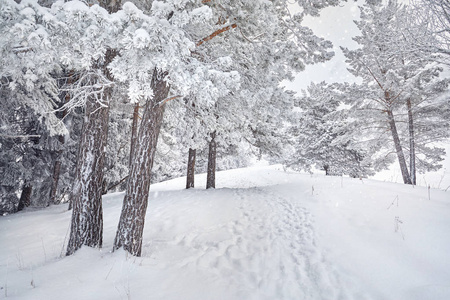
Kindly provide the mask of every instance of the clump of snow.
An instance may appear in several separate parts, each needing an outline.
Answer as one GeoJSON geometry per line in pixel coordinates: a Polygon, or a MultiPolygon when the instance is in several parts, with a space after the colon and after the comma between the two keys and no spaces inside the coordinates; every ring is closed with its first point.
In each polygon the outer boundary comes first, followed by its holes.
{"type": "Polygon", "coordinates": [[[106,195],[103,199],[104,215],[104,246],[102,250],[83,248],[70,257],[62,257],[69,230],[71,212],[63,205],[35,211],[29,209],[24,212],[0,218],[0,298],[17,299],[280,299],[437,299],[450,299],[450,241],[447,236],[450,220],[450,198],[445,191],[377,181],[284,172],[279,166],[262,166],[216,173],[217,189],[204,190],[205,174],[196,175],[196,183],[203,183],[195,189],[185,190],[185,177],[152,185],[144,235],[143,256],[138,258],[130,256],[124,251],[110,252],[119,218],[123,193],[106,195]]]}

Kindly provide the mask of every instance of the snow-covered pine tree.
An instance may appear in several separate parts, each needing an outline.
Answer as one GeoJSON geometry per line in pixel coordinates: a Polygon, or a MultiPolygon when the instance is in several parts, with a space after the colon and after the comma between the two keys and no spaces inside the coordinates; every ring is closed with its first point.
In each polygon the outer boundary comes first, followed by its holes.
{"type": "MultiPolygon", "coordinates": [[[[353,117],[361,123],[360,127],[365,133],[367,145],[372,144],[372,149],[382,159],[374,162],[381,167],[386,167],[386,159],[391,151],[395,150],[402,174],[404,183],[410,184],[414,183],[416,165],[414,161],[420,157],[421,165],[426,171],[439,166],[435,163],[441,159],[442,151],[434,147],[430,146],[430,142],[436,142],[446,135],[445,122],[431,122],[437,125],[433,125],[425,119],[438,119],[446,114],[449,105],[443,105],[436,96],[444,91],[448,84],[448,80],[438,80],[437,77],[442,69],[434,63],[430,63],[431,57],[424,56],[419,52],[409,50],[414,46],[403,32],[411,32],[408,23],[414,25],[408,17],[409,13],[406,7],[399,4],[394,0],[385,5],[380,3],[366,4],[361,9],[361,21],[355,22],[362,33],[353,39],[361,46],[356,50],[344,49],[344,53],[350,66],[349,71],[363,79],[363,83],[359,85],[354,85],[347,91],[349,103],[352,107],[354,113],[353,117]],[[430,141],[413,128],[422,122],[427,122],[427,129],[439,134],[429,135],[437,138],[430,141]],[[419,156],[415,153],[419,146],[423,151],[419,156]],[[427,90],[434,90],[437,95],[431,96],[427,90]],[[379,153],[382,148],[386,149],[387,154],[379,153]],[[410,150],[410,156],[405,155],[405,149],[410,150]],[[390,133],[391,138],[385,136],[386,131],[390,133]],[[392,149],[389,145],[388,141],[393,142],[392,149]],[[408,169],[408,158],[411,164],[408,169]],[[424,115],[425,109],[429,112],[424,115]],[[419,136],[423,139],[420,143],[419,136]],[[427,107],[435,107],[428,110],[427,107]]],[[[415,30],[421,29],[415,26],[415,30]]]]}
{"type": "Polygon", "coordinates": [[[307,90],[303,92],[303,96],[296,101],[296,109],[292,116],[289,131],[289,139],[294,151],[286,159],[287,166],[308,171],[313,167],[324,170],[327,175],[348,175],[352,177],[365,177],[374,173],[369,162],[364,159],[368,156],[354,142],[348,132],[356,129],[350,127],[347,110],[342,107],[344,94],[340,91],[340,85],[322,82],[318,84],[311,83],[307,90]]]}
{"type": "Polygon", "coordinates": [[[2,159],[9,157],[11,161],[1,163],[8,168],[2,181],[7,181],[13,178],[16,182],[14,188],[6,188],[11,192],[15,193],[21,190],[20,183],[26,181],[24,192],[31,197],[27,202],[33,205],[45,206],[49,204],[48,198],[50,186],[49,177],[50,169],[55,157],[55,153],[60,150],[61,146],[56,135],[65,135],[67,131],[63,123],[53,111],[59,104],[56,76],[61,69],[58,62],[58,53],[52,45],[52,41],[48,31],[48,27],[54,25],[54,20],[46,19],[48,10],[42,8],[34,1],[23,1],[19,4],[13,1],[3,0],[0,3],[0,26],[2,30],[0,41],[0,48],[1,56],[0,60],[1,100],[2,110],[7,124],[3,124],[1,129],[2,159]],[[4,155],[3,151],[14,153],[12,156],[4,155]],[[19,139],[14,136],[21,132],[19,139]],[[12,172],[17,174],[11,177],[12,172]]]}
{"type": "MultiPolygon", "coordinates": [[[[134,255],[140,256],[142,241],[142,234],[145,218],[153,162],[165,108],[167,101],[177,101],[178,96],[169,96],[169,90],[186,92],[204,78],[203,72],[207,71],[197,60],[192,58],[190,50],[194,45],[185,34],[184,26],[205,22],[210,16],[210,11],[207,7],[188,1],[184,3],[165,3],[154,1],[149,16],[145,15],[135,7],[124,6],[124,12],[132,14],[141,22],[143,28],[136,31],[135,37],[130,36],[137,47],[124,54],[137,63],[133,68],[137,68],[139,77],[131,80],[136,98],[143,97],[146,102],[141,122],[137,136],[137,141],[132,154],[132,160],[122,212],[114,245],[114,249],[122,247],[134,255]],[[142,65],[139,55],[143,53],[151,60],[148,65],[142,65]],[[150,85],[137,85],[136,83],[142,82],[142,74],[149,80],[150,85]],[[194,66],[197,73],[190,80],[186,80],[194,66]]],[[[130,69],[128,61],[123,60],[123,66],[119,59],[112,69],[122,73],[129,72],[134,75],[137,69],[130,69]]]]}
{"type": "MultiPolygon", "coordinates": [[[[80,99],[84,104],[85,115],[80,142],[75,179],[73,185],[71,198],[72,206],[72,212],[71,231],[67,248],[66,254],[71,255],[82,246],[102,247],[103,221],[102,211],[103,177],[105,158],[105,152],[107,141],[110,103],[113,92],[113,77],[108,68],[110,64],[117,54],[117,50],[106,44],[100,44],[101,55],[94,57],[90,57],[85,70],[83,70],[76,84],[83,90],[91,90],[80,99]]],[[[80,5],[76,1],[67,3],[65,11],[72,13],[68,19],[68,23],[79,24],[86,20],[86,33],[79,31],[81,41],[86,41],[88,45],[84,51],[88,51],[88,49],[103,40],[105,25],[101,15],[107,12],[111,14],[116,12],[120,6],[120,1],[106,0],[99,3],[106,11],[94,8],[91,14],[87,13],[88,8],[84,4],[80,5]],[[98,19],[87,19],[99,15],[98,19]]],[[[74,93],[81,93],[78,89],[74,93]]],[[[98,53],[98,49],[93,53],[98,53]]]]}
{"type": "Polygon", "coordinates": [[[432,55],[433,59],[440,62],[443,62],[448,65],[450,58],[450,1],[446,0],[411,0],[413,7],[410,12],[414,19],[414,23],[427,30],[421,30],[423,34],[408,35],[409,29],[406,33],[406,36],[410,39],[414,50],[432,55]]]}

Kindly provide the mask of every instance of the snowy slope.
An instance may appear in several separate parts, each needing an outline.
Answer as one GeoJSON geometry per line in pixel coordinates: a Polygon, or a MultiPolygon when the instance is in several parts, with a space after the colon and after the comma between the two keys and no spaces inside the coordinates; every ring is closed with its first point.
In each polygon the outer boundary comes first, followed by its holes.
{"type": "MultiPolygon", "coordinates": [[[[139,258],[131,257],[122,251],[110,253],[119,216],[123,193],[104,196],[104,216],[105,226],[103,250],[84,248],[71,257],[61,257],[69,229],[70,215],[66,206],[54,206],[44,210],[24,212],[0,218],[0,299],[21,299],[227,299],[450,299],[450,193],[444,191],[403,185],[376,181],[291,173],[274,166],[234,170],[217,173],[217,190],[203,190],[204,186],[193,190],[184,190],[184,178],[152,185],[144,237],[143,257],[139,258]]],[[[197,175],[196,183],[205,183],[205,175],[197,175]]]]}

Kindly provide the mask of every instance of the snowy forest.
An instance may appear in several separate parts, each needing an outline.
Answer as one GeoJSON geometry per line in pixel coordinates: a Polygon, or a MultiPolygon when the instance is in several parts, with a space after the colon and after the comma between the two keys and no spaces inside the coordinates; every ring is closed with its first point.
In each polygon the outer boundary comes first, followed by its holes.
{"type": "Polygon", "coordinates": [[[448,191],[419,185],[419,175],[442,169],[450,139],[450,0],[439,0],[85,0],[0,0],[0,270],[0,296],[22,299],[132,299],[254,299],[448,299],[450,292],[448,224],[450,213],[448,191]],[[356,46],[333,43],[310,29],[308,22],[335,22],[323,19],[322,11],[351,4],[357,9],[356,34],[350,37],[356,46]],[[342,53],[347,71],[337,80],[314,82],[305,74],[306,89],[292,90],[289,84],[312,65],[325,65],[342,53]],[[370,177],[395,166],[400,172],[402,184],[375,182],[370,177]],[[78,274],[68,290],[64,277],[56,269],[66,274],[78,274]],[[81,266],[94,266],[90,275],[81,266]],[[152,295],[148,296],[147,285],[152,286],[152,295]]]}
{"type": "Polygon", "coordinates": [[[207,173],[206,188],[214,188],[216,184],[215,172],[249,165],[255,159],[264,159],[297,171],[321,170],[330,175],[365,178],[396,164],[400,167],[403,183],[416,185],[417,174],[439,169],[446,154],[440,143],[447,141],[450,135],[449,65],[450,61],[450,2],[446,0],[419,0],[410,2],[368,0],[360,5],[360,19],[355,21],[360,33],[352,38],[359,46],[353,50],[341,46],[349,72],[358,79],[356,83],[321,82],[311,84],[301,94],[287,89],[281,83],[292,79],[308,65],[326,62],[334,56],[332,43],[317,35],[302,23],[306,16],[320,17],[320,11],[329,6],[342,5],[340,0],[255,1],[251,0],[196,0],[136,1],[102,0],[98,2],[35,0],[0,0],[0,107],[0,215],[12,214],[29,206],[38,208],[67,202],[72,212],[70,236],[66,254],[71,255],[82,246],[102,247],[103,226],[102,195],[116,191],[125,191],[121,215],[114,242],[114,249],[124,249],[133,255],[140,256],[150,184],[186,175],[186,188],[194,188],[195,173],[207,173]]]}
{"type": "Polygon", "coordinates": [[[0,214],[11,214],[29,206],[43,206],[68,202],[73,211],[70,241],[67,253],[71,254],[83,245],[102,247],[102,196],[110,191],[126,190],[121,217],[114,246],[139,255],[150,184],[187,174],[186,188],[194,187],[194,172],[208,172],[206,188],[215,188],[215,171],[247,166],[253,157],[263,158],[296,170],[320,169],[331,175],[364,178],[388,167],[394,162],[399,164],[404,184],[416,184],[417,173],[439,169],[446,153],[438,144],[450,136],[450,107],[448,67],[450,60],[450,2],[437,0],[416,1],[407,5],[394,1],[366,1],[360,8],[360,20],[355,22],[361,34],[353,37],[359,47],[355,49],[342,48],[349,72],[361,80],[357,83],[313,82],[301,95],[287,89],[280,83],[291,79],[307,65],[325,62],[333,57],[332,44],[301,24],[305,16],[319,16],[321,8],[340,5],[340,0],[290,1],[144,1],[124,2],[107,0],[94,3],[75,1],[24,1],[1,0],[0,74],[1,78],[0,159],[0,214]]]}

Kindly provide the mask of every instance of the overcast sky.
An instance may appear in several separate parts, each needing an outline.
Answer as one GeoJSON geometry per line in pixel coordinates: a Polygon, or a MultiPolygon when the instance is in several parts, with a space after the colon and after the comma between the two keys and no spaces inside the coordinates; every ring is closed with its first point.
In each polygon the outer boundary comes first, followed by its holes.
{"type": "Polygon", "coordinates": [[[357,45],[352,39],[359,31],[352,20],[359,19],[359,10],[358,5],[362,3],[361,1],[356,2],[350,1],[337,7],[332,7],[322,10],[321,16],[316,18],[310,17],[306,18],[304,24],[312,29],[316,35],[325,38],[333,43],[335,55],[332,60],[326,63],[308,66],[305,71],[298,74],[293,82],[286,82],[286,88],[299,92],[307,87],[311,81],[316,82],[326,81],[327,82],[353,82],[357,79],[351,75],[346,69],[345,57],[339,47],[341,46],[351,48],[357,47],[357,45]]]}

